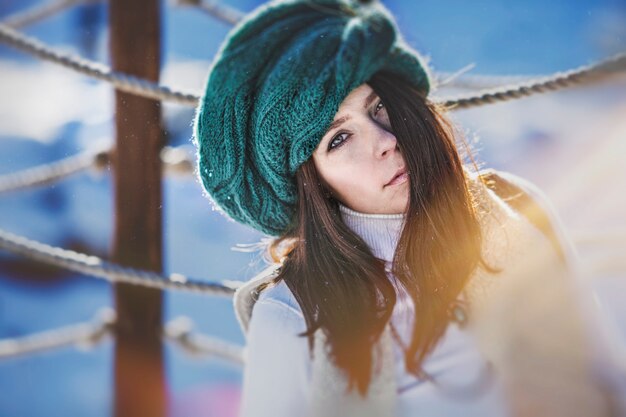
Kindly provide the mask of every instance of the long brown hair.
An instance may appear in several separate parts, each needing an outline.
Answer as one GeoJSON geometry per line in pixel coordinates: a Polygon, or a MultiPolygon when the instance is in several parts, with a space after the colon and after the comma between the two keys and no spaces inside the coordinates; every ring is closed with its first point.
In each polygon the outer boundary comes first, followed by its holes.
{"type": "Polygon", "coordinates": [[[301,307],[308,329],[299,336],[307,336],[312,348],[314,331],[321,328],[329,340],[331,360],[348,375],[348,391],[355,386],[364,397],[372,377],[372,349],[390,319],[396,300],[396,290],[402,285],[415,304],[414,330],[405,358],[407,369],[423,377],[422,363],[438,342],[449,323],[448,307],[459,295],[474,270],[480,264],[492,272],[481,256],[482,237],[476,210],[477,206],[469,188],[467,176],[455,143],[453,126],[444,116],[445,111],[395,75],[379,71],[368,82],[386,106],[391,126],[409,173],[410,195],[404,225],[393,260],[392,274],[396,279],[393,283],[385,272],[384,261],[375,257],[365,242],[344,223],[340,216],[338,202],[323,185],[311,159],[302,164],[296,174],[299,197],[292,224],[284,234],[273,241],[267,250],[273,259],[284,261],[280,272],[273,282],[285,281],[301,307]]]}

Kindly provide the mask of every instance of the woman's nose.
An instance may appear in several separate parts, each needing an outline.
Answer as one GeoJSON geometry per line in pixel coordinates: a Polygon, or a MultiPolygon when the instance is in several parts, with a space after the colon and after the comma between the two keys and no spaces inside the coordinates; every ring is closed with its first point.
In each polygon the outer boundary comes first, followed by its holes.
{"type": "Polygon", "coordinates": [[[394,134],[388,130],[379,125],[375,134],[376,140],[376,148],[375,153],[377,157],[382,158],[389,156],[391,154],[393,154],[397,147],[397,140],[394,134]]]}

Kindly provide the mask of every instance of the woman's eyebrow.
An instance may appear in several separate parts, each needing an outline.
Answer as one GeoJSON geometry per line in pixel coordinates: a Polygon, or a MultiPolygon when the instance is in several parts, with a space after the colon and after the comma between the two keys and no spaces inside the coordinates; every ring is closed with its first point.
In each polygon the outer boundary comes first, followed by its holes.
{"type": "Polygon", "coordinates": [[[342,124],[346,121],[351,119],[351,117],[349,116],[344,116],[332,122],[325,134],[325,135],[329,133],[329,132],[342,124]]]}
{"type": "Polygon", "coordinates": [[[374,99],[375,99],[377,95],[375,91],[373,89],[372,91],[367,97],[364,102],[364,108],[367,108],[374,99]]]}

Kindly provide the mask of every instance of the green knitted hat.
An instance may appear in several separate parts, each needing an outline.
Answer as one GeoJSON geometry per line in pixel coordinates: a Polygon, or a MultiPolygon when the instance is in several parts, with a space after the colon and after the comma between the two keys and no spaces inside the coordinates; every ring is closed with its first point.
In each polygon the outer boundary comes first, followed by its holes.
{"type": "Polygon", "coordinates": [[[215,208],[235,220],[275,237],[286,230],[293,218],[297,199],[295,172],[313,153],[333,120],[343,99],[354,89],[367,81],[379,70],[389,71],[406,80],[427,95],[430,87],[430,75],[425,60],[402,39],[391,13],[378,1],[334,0],[275,0],[262,5],[249,14],[230,31],[211,64],[204,91],[195,114],[192,140],[198,148],[198,174],[207,193],[215,208]]]}

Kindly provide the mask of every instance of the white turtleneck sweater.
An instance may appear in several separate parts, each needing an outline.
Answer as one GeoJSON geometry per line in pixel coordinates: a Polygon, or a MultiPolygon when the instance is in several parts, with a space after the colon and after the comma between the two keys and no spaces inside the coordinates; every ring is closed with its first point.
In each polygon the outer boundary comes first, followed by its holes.
{"type": "MultiPolygon", "coordinates": [[[[311,369],[307,339],[296,335],[306,329],[304,318],[296,300],[283,280],[278,285],[264,290],[256,302],[248,327],[240,417],[282,417],[303,415],[310,393],[311,369]]],[[[460,328],[458,324],[452,323],[435,349],[423,364],[424,370],[439,381],[441,388],[430,382],[420,380],[405,370],[402,347],[394,340],[395,370],[398,394],[396,408],[398,417],[405,417],[421,415],[436,416],[508,416],[502,388],[495,378],[489,379],[486,360],[482,358],[469,333],[460,328]],[[458,392],[464,388],[468,388],[465,397],[458,392]]],[[[339,206],[343,221],[367,243],[375,256],[386,261],[388,274],[403,222],[403,214],[367,214],[356,212],[345,206],[339,206]]],[[[404,293],[400,293],[391,319],[405,347],[409,343],[413,307],[411,299],[404,293]]]]}

